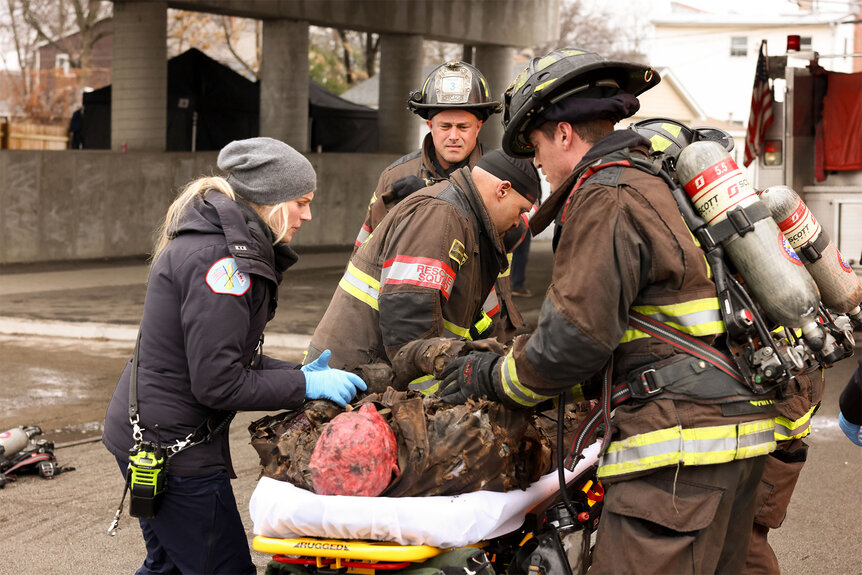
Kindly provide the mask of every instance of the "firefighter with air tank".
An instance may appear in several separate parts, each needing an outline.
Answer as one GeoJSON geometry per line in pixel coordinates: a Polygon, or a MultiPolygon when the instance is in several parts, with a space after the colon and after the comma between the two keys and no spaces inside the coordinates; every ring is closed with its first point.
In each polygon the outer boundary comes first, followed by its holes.
{"type": "MultiPolygon", "coordinates": [[[[442,395],[453,403],[479,396],[493,397],[514,408],[530,408],[565,392],[572,399],[602,400],[590,422],[603,423],[605,448],[597,474],[607,488],[591,573],[650,572],[742,572],[755,512],[755,494],[769,453],[775,449],[776,415],[789,416],[740,374],[723,343],[726,331],[716,285],[704,254],[682,217],[669,179],[661,178],[650,157],[650,142],[633,130],[613,131],[614,124],[639,110],[638,95],[659,83],[659,75],[647,66],[607,60],[587,50],[563,49],[533,60],[505,93],[503,149],[516,156],[533,157],[554,190],[530,222],[534,234],[556,221],[553,277],[534,333],[517,337],[507,355],[476,351],[451,363],[442,376],[442,395]]],[[[806,329],[813,348],[821,349],[823,335],[806,315],[797,326],[806,329]]],[[[785,395],[807,395],[806,390],[786,388],[785,395]]],[[[805,396],[800,402],[802,418],[809,407],[805,396]]]]}

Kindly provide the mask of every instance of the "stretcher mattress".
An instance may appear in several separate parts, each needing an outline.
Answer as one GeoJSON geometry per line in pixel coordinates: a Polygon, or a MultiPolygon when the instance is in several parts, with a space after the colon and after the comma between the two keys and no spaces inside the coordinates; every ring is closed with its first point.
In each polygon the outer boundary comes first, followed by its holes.
{"type": "MultiPolygon", "coordinates": [[[[429,545],[444,548],[465,546],[508,533],[520,527],[528,511],[538,503],[553,495],[559,489],[558,475],[555,471],[544,476],[523,491],[516,490],[505,493],[482,491],[452,496],[406,497],[402,498],[339,496],[318,495],[288,483],[265,477],[260,479],[252,495],[249,506],[255,534],[273,538],[312,537],[395,542],[404,545],[429,545]]],[[[584,457],[573,472],[565,472],[569,482],[596,462],[600,447],[598,441],[584,450],[584,457]]]]}

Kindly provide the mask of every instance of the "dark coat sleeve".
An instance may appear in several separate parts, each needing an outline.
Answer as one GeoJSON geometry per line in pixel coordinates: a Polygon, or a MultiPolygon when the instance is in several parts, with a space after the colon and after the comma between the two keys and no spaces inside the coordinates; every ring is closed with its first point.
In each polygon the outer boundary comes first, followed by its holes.
{"type": "Polygon", "coordinates": [[[205,281],[206,274],[212,263],[223,257],[212,249],[204,249],[194,254],[178,271],[181,321],[192,393],[198,402],[210,408],[222,410],[273,410],[297,407],[304,400],[305,378],[301,371],[267,362],[258,369],[247,369],[246,364],[265,324],[259,320],[252,325],[252,313],[261,313],[261,305],[269,299],[267,280],[255,275],[249,275],[251,286],[241,295],[215,293],[205,281]]]}
{"type": "MultiPolygon", "coordinates": [[[[519,378],[526,387],[540,394],[553,395],[570,388],[573,383],[584,383],[599,372],[612,356],[627,326],[629,308],[637,295],[640,283],[643,248],[643,242],[613,188],[594,186],[579,189],[567,212],[572,220],[565,223],[555,255],[552,282],[542,306],[536,330],[530,336],[515,339],[514,354],[519,378]]],[[[585,391],[587,397],[594,396],[595,392],[585,391]]]]}
{"type": "Polygon", "coordinates": [[[842,392],[839,401],[840,409],[844,416],[851,424],[858,425],[862,425],[862,359],[860,359],[859,364],[856,370],[842,392]]]}

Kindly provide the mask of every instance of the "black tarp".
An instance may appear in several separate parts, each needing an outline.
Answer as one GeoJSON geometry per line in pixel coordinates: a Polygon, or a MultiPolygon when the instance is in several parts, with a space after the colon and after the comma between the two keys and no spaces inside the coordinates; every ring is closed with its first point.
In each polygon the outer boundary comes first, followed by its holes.
{"type": "MultiPolygon", "coordinates": [[[[167,151],[191,151],[192,133],[196,133],[196,150],[217,150],[233,140],[257,136],[259,132],[259,83],[252,82],[193,48],[168,61],[168,104],[166,146],[167,151]],[[197,120],[194,128],[195,111],[197,120]]],[[[377,111],[339,98],[309,78],[310,149],[314,151],[333,152],[375,152],[378,146],[377,111]]],[[[111,86],[83,94],[84,112],[82,134],[84,149],[110,149],[110,120],[111,86]]]]}
{"type": "Polygon", "coordinates": [[[310,78],[309,83],[309,114],[311,118],[310,138],[312,151],[335,152],[376,152],[378,148],[378,137],[377,110],[348,101],[330,92],[310,78]]]}

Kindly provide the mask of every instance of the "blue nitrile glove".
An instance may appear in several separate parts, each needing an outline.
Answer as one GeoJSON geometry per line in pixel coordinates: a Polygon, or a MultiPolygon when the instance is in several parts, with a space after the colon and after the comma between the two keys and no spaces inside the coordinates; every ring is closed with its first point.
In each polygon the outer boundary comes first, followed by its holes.
{"type": "Polygon", "coordinates": [[[839,412],[839,426],[844,433],[850,440],[850,441],[859,446],[862,446],[862,426],[850,423],[845,417],[844,414],[839,412]]]}
{"type": "Polygon", "coordinates": [[[343,407],[354,398],[358,390],[366,391],[367,385],[358,375],[341,370],[329,368],[328,363],[331,354],[330,350],[325,350],[315,361],[301,368],[305,375],[306,381],[306,399],[328,399],[343,407]]]}
{"type": "Polygon", "coordinates": [[[324,371],[322,370],[330,369],[328,364],[331,356],[331,350],[327,349],[322,352],[314,361],[306,365],[304,365],[300,368],[302,372],[324,371]]]}

